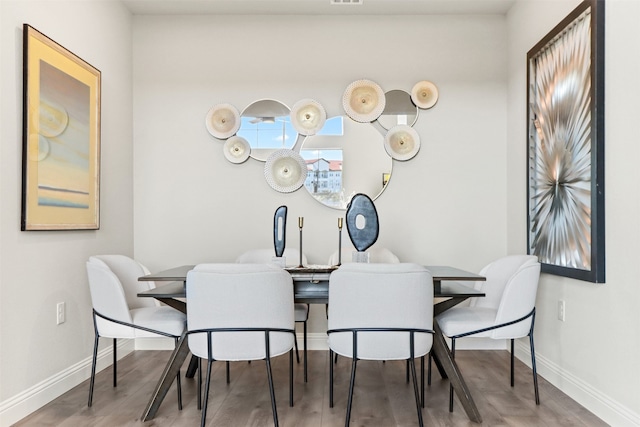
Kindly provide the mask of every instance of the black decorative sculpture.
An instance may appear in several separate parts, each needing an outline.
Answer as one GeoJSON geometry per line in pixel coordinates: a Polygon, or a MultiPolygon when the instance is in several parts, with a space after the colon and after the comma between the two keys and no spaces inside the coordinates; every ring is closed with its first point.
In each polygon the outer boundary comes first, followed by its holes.
{"type": "Polygon", "coordinates": [[[286,243],[286,228],[287,206],[284,205],[277,208],[274,215],[274,241],[275,257],[282,257],[285,249],[286,243]]]}
{"type": "Polygon", "coordinates": [[[379,234],[379,225],[377,212],[372,200],[366,194],[358,193],[352,198],[347,207],[346,216],[346,225],[349,236],[354,246],[358,252],[364,252],[376,242],[379,234]],[[364,220],[364,227],[358,228],[356,224],[356,219],[361,215],[364,220]]]}

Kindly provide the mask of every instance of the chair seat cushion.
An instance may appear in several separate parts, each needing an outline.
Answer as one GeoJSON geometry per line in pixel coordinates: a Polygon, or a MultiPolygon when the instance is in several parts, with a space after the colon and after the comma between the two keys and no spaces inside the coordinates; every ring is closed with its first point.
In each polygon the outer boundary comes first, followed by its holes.
{"type": "MultiPolygon", "coordinates": [[[[186,321],[186,315],[170,307],[164,306],[159,307],[146,307],[130,310],[133,324],[170,334],[174,336],[180,336],[185,329],[186,321]]],[[[135,337],[158,337],[158,334],[154,334],[140,329],[135,329],[135,337]]]]}
{"type": "Polygon", "coordinates": [[[294,308],[295,322],[306,322],[308,318],[309,308],[308,304],[300,303],[295,303],[294,308]]]}
{"type": "MultiPolygon", "coordinates": [[[[458,335],[492,326],[495,324],[497,310],[480,307],[454,307],[435,317],[444,335],[448,337],[454,337],[458,335]]],[[[490,337],[493,331],[484,332],[472,335],[474,337],[490,337]]]]}

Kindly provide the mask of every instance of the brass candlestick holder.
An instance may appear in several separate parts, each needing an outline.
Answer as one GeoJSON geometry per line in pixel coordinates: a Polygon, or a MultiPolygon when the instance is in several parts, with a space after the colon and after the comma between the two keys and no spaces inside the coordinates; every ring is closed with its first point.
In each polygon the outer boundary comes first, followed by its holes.
{"type": "Polygon", "coordinates": [[[298,267],[300,268],[303,267],[303,259],[302,240],[303,234],[302,236],[303,224],[303,217],[299,217],[298,219],[299,233],[300,233],[299,242],[300,249],[299,250],[299,263],[298,267]]]}
{"type": "Polygon", "coordinates": [[[338,243],[338,261],[337,265],[340,266],[341,264],[341,239],[343,222],[343,218],[339,216],[338,221],[339,236],[338,243]]]}

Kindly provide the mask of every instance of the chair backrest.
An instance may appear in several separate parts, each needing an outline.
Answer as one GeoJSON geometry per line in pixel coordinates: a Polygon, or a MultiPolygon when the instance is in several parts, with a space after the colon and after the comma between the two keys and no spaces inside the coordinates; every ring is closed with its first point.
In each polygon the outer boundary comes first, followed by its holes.
{"type": "MultiPolygon", "coordinates": [[[[373,246],[366,251],[369,252],[369,263],[399,263],[400,261],[398,257],[393,252],[387,248],[379,246],[373,246]]],[[[341,264],[351,263],[353,252],[357,251],[352,247],[348,248],[342,248],[341,253],[341,264]]],[[[328,265],[337,265],[339,260],[338,257],[338,251],[336,250],[330,257],[328,261],[328,265]]]]}
{"type": "MultiPolygon", "coordinates": [[[[498,310],[496,318],[496,324],[502,324],[525,316],[533,310],[535,306],[541,266],[537,258],[522,265],[505,287],[498,310]]],[[[492,334],[492,338],[498,339],[507,338],[517,338],[527,336],[530,330],[533,319],[530,317],[523,321],[513,325],[495,330],[492,334]]]]}
{"type": "MultiPolygon", "coordinates": [[[[236,263],[271,263],[273,258],[275,257],[275,253],[274,249],[251,249],[243,253],[236,259],[236,263]]],[[[285,248],[283,255],[287,265],[298,265],[300,260],[300,253],[298,249],[292,248],[285,248]]],[[[303,266],[308,264],[306,255],[303,252],[302,257],[303,266]]]]}
{"type": "MultiPolygon", "coordinates": [[[[200,264],[188,273],[186,291],[188,308],[187,317],[187,326],[189,331],[217,328],[248,328],[252,327],[294,329],[294,310],[293,283],[290,274],[276,266],[265,264],[200,264]]],[[[213,334],[212,356],[216,360],[253,360],[266,358],[264,332],[222,332],[213,334]]],[[[287,352],[294,346],[294,336],[290,333],[271,333],[270,338],[270,355],[274,356],[287,352]]],[[[188,335],[189,348],[194,355],[203,358],[207,357],[207,335],[202,333],[188,335]]]]}
{"type": "MultiPolygon", "coordinates": [[[[423,266],[411,263],[384,264],[380,263],[349,263],[341,266],[331,274],[329,289],[328,329],[375,327],[416,328],[432,330],[433,326],[433,281],[431,273],[423,266]]],[[[388,360],[409,358],[410,352],[408,333],[399,332],[358,333],[358,357],[364,359],[388,360]]],[[[352,333],[333,333],[329,335],[330,348],[343,356],[352,357],[352,333]]],[[[415,357],[428,353],[432,345],[432,334],[415,334],[415,357]]]]}
{"type": "MultiPolygon", "coordinates": [[[[480,273],[486,277],[488,281],[482,282],[482,289],[486,294],[485,298],[474,298],[470,306],[490,308],[498,311],[495,324],[503,324],[520,318],[531,312],[535,305],[540,273],[540,264],[536,256],[530,255],[511,255],[497,260],[486,266],[480,273]]],[[[524,337],[529,333],[532,319],[529,318],[516,324],[494,330],[490,336],[495,339],[524,337]]]]}
{"type": "Polygon", "coordinates": [[[152,298],[139,298],[137,294],[155,287],[155,282],[138,281],[139,277],[149,274],[149,270],[137,261],[127,256],[118,254],[112,254],[110,255],[97,255],[89,258],[89,263],[100,264],[111,270],[118,278],[122,286],[129,309],[158,306],[156,300],[152,298]]]}
{"type": "Polygon", "coordinates": [[[496,309],[499,307],[507,284],[511,281],[524,266],[537,263],[537,257],[530,255],[510,255],[498,259],[485,266],[479,273],[482,276],[486,277],[486,281],[477,281],[473,283],[475,288],[481,290],[485,293],[485,297],[471,299],[470,306],[482,307],[496,309]]]}
{"type": "MultiPolygon", "coordinates": [[[[94,259],[90,259],[86,264],[89,285],[93,308],[100,314],[112,319],[128,323],[132,323],[132,321],[124,290],[117,276],[105,264],[94,259]]],[[[135,335],[133,328],[121,325],[111,322],[96,316],[96,325],[101,336],[115,338],[133,338],[135,335]]]]}

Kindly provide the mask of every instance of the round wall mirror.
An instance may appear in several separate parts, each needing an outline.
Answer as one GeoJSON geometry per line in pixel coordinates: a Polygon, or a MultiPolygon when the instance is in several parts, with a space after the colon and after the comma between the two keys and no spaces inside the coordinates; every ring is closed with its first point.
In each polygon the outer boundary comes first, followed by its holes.
{"type": "Polygon", "coordinates": [[[304,186],[311,196],[326,206],[337,209],[345,209],[353,196],[358,193],[364,193],[374,200],[380,195],[385,188],[391,176],[393,160],[385,151],[383,137],[372,124],[355,122],[346,116],[338,116],[327,120],[322,130],[315,135],[305,137],[300,150],[300,155],[304,158],[307,165],[307,176],[304,186]]]}
{"type": "Polygon", "coordinates": [[[385,93],[386,104],[382,114],[377,120],[380,125],[385,129],[388,130],[397,125],[404,125],[413,126],[417,120],[418,114],[418,107],[411,101],[411,96],[408,92],[401,90],[391,90],[385,93]]]}
{"type": "Polygon", "coordinates": [[[261,161],[266,161],[269,156],[274,152],[281,149],[292,149],[295,145],[297,140],[298,134],[292,125],[289,117],[290,111],[289,107],[278,101],[270,99],[263,99],[255,102],[246,107],[241,114],[241,125],[239,130],[236,135],[245,138],[248,142],[251,148],[250,156],[255,159],[261,161]]]}

